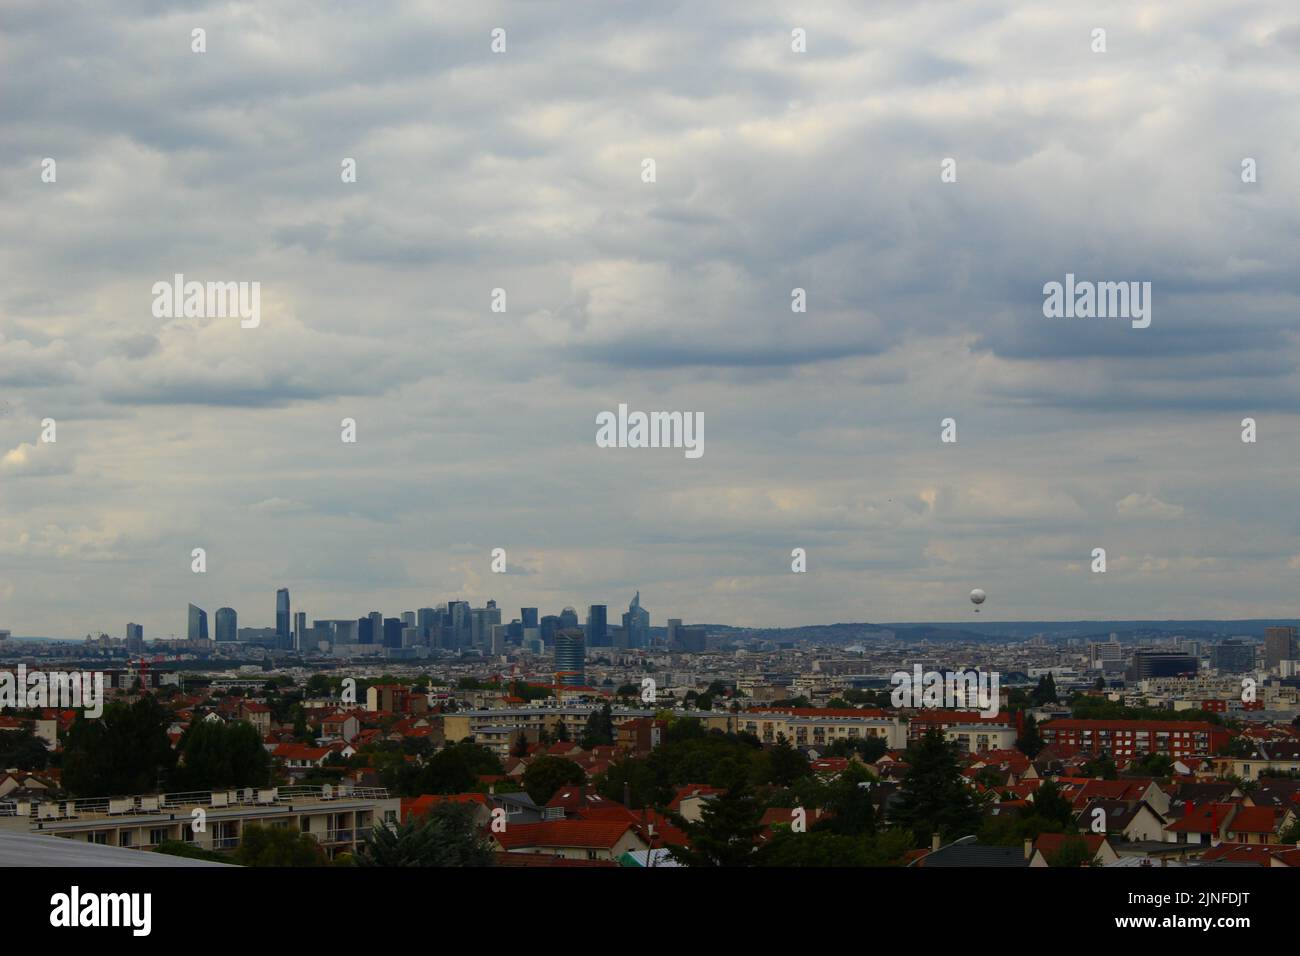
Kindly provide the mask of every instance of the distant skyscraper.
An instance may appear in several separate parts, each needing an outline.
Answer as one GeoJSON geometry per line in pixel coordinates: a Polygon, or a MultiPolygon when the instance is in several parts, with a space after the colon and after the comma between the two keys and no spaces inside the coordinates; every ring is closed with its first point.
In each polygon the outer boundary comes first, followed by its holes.
{"type": "Polygon", "coordinates": [[[126,633],[126,649],[128,653],[138,653],[144,650],[143,630],[142,624],[128,623],[126,633]]]}
{"type": "Polygon", "coordinates": [[[595,647],[604,647],[609,646],[609,640],[607,622],[608,609],[606,605],[590,605],[587,618],[586,639],[588,646],[595,647]]]}
{"type": "Polygon", "coordinates": [[[623,627],[626,632],[627,646],[631,648],[649,647],[650,619],[649,612],[641,607],[639,593],[639,589],[630,603],[628,612],[623,614],[623,627]]]}
{"type": "Polygon", "coordinates": [[[281,588],[276,591],[276,641],[278,649],[291,649],[293,645],[291,630],[291,611],[289,589],[281,588]]]}
{"type": "Polygon", "coordinates": [[[232,607],[222,607],[215,612],[215,640],[220,643],[236,642],[238,630],[237,613],[232,607]]]}
{"type": "Polygon", "coordinates": [[[553,645],[555,639],[555,635],[560,628],[560,617],[557,615],[547,615],[540,618],[539,637],[545,646],[553,645]]]}
{"type": "Polygon", "coordinates": [[[583,634],[575,628],[558,630],[555,636],[554,663],[557,683],[568,686],[585,686],[585,644],[583,634]]]}
{"type": "Polygon", "coordinates": [[[357,620],[358,644],[365,645],[374,645],[375,639],[373,622],[370,617],[364,617],[357,620]]]}
{"type": "Polygon", "coordinates": [[[191,603],[188,607],[188,619],[187,636],[189,640],[209,640],[207,612],[191,603]]]}
{"type": "Polygon", "coordinates": [[[467,601],[452,601],[447,605],[450,618],[451,634],[449,646],[454,649],[468,647],[472,642],[472,620],[471,607],[467,601]]]}
{"type": "Polygon", "coordinates": [[[305,634],[307,629],[305,612],[301,612],[294,613],[294,641],[293,646],[295,650],[301,651],[305,649],[305,634]]]}
{"type": "Polygon", "coordinates": [[[558,625],[560,629],[566,629],[570,630],[579,628],[579,620],[576,611],[573,607],[565,607],[559,616],[559,620],[558,625]]]}
{"type": "Polygon", "coordinates": [[[1236,638],[1232,638],[1211,646],[1210,653],[1212,666],[1221,673],[1230,674],[1248,673],[1254,669],[1255,649],[1256,645],[1236,638]]]}
{"type": "Polygon", "coordinates": [[[1282,660],[1292,660],[1296,659],[1297,628],[1289,626],[1265,627],[1265,664],[1268,669],[1277,668],[1282,660]]]}
{"type": "Polygon", "coordinates": [[[387,618],[383,620],[383,646],[390,648],[402,648],[402,634],[403,626],[400,618],[387,618]]]}

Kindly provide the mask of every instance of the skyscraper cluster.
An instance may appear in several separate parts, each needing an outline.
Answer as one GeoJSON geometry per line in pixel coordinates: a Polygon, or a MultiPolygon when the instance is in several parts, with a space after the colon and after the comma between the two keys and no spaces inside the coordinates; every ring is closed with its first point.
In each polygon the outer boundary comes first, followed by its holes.
{"type": "MultiPolygon", "coordinates": [[[[434,607],[424,607],[389,616],[376,609],[354,619],[314,619],[308,627],[306,612],[293,611],[288,587],[275,591],[275,628],[239,628],[237,611],[225,606],[216,611],[214,639],[219,643],[244,643],[276,650],[309,651],[322,647],[379,646],[390,649],[424,648],[451,651],[473,650],[493,654],[503,653],[509,648],[519,648],[539,654],[563,652],[576,671],[586,648],[639,649],[651,646],[650,613],[642,605],[637,591],[618,625],[610,626],[607,604],[589,604],[584,625],[575,607],[564,607],[559,614],[540,616],[538,607],[521,607],[519,617],[504,625],[501,611],[494,599],[477,608],[464,600],[454,599],[434,607]]],[[[188,609],[187,636],[192,641],[209,641],[208,614],[192,603],[188,609]]],[[[678,640],[703,648],[703,629],[682,628],[676,620],[678,640]]]]}

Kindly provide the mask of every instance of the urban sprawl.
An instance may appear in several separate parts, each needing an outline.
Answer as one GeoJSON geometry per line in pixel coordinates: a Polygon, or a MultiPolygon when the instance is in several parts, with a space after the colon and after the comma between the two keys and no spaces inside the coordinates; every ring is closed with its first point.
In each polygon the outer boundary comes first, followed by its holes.
{"type": "Polygon", "coordinates": [[[653,622],[637,593],[620,617],[603,604],[546,615],[526,606],[507,623],[494,600],[476,608],[462,599],[398,614],[308,621],[280,588],[272,627],[240,627],[235,609],[188,606],[185,637],[147,640],[140,624],[127,624],[125,637],[21,638],[0,629],[0,834],[22,834],[34,858],[74,840],[88,854],[164,854],[195,864],[658,867],[706,866],[1300,867],[1300,653],[1296,627],[1269,623],[1219,630],[1202,622],[1178,632],[1176,622],[1101,633],[1050,625],[1026,636],[1023,626],[881,625],[759,629],[653,622]],[[977,704],[945,695],[964,678],[993,696],[977,704]],[[93,708],[67,691],[91,693],[91,675],[99,682],[93,708]]]}

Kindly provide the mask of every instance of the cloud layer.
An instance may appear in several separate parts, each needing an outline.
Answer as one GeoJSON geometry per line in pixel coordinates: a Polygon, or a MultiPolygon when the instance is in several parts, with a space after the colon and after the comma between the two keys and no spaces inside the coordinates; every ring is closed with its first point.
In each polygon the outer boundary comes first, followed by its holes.
{"type": "Polygon", "coordinates": [[[473,4],[434,13],[418,2],[389,2],[365,14],[345,3],[13,3],[0,10],[0,138],[7,146],[0,196],[0,627],[65,637],[143,622],[149,637],[181,632],[186,602],[239,608],[242,624],[270,624],[279,585],[313,618],[396,612],[457,597],[547,608],[626,603],[638,587],[654,617],[750,625],[967,618],[969,588],[984,587],[991,619],[1297,616],[1294,480],[1300,436],[1295,253],[1300,171],[1295,139],[1300,15],[1288,2],[1075,5],[831,2],[796,12],[782,4],[473,4]],[[705,414],[706,455],[595,448],[595,416],[619,405],[705,414]],[[1043,318],[1042,285],[1065,277],[1153,283],[1153,322],[1043,318]],[[179,272],[194,280],[260,282],[262,325],[242,330],[237,319],[153,317],[151,286],[179,272]],[[506,548],[511,575],[488,570],[493,547],[506,548]],[[191,548],[208,549],[208,574],[190,574],[191,548]],[[808,573],[790,573],[792,548],[808,549],[808,573]],[[1107,548],[1107,574],[1089,572],[1092,548],[1107,548]],[[939,443],[943,418],[957,419],[957,444],[939,443]],[[57,445],[38,440],[45,417],[58,420],[57,445]],[[1258,420],[1258,442],[1239,440],[1244,417],[1258,420]],[[193,28],[207,30],[207,53],[190,52],[193,28]],[[807,53],[791,52],[792,28],[807,30],[807,53]],[[506,29],[506,53],[489,50],[492,28],[506,29]],[[356,419],[357,443],[340,441],[342,419],[356,419]],[[1094,27],[1107,29],[1107,52],[1090,51],[1094,27]],[[356,159],[357,182],[340,182],[343,159],[356,159]],[[41,182],[43,159],[57,161],[57,182],[41,182]],[[790,311],[794,288],[806,290],[807,312],[790,311]],[[957,182],[939,180],[947,157],[956,160],[957,182]],[[1240,180],[1248,156],[1259,181],[1240,180]]]}

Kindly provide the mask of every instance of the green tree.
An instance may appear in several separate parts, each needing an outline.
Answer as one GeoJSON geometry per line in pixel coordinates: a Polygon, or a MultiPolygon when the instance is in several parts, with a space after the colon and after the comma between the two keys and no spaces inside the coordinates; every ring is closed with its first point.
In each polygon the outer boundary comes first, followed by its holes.
{"type": "Polygon", "coordinates": [[[271,761],[256,728],[248,722],[240,721],[227,724],[223,721],[195,720],[187,730],[180,744],[180,761],[171,776],[171,789],[182,791],[204,790],[231,787],[265,786],[269,780],[271,761]]]}
{"type": "Polygon", "coordinates": [[[1083,763],[1080,768],[1081,776],[1099,778],[1107,780],[1115,780],[1119,777],[1116,764],[1110,756],[1104,754],[1083,763]]]}
{"type": "Polygon", "coordinates": [[[1049,703],[1059,703],[1058,696],[1053,675],[1049,673],[1042,676],[1030,699],[1032,706],[1042,706],[1049,703]]]}
{"type": "Polygon", "coordinates": [[[830,816],[814,825],[814,830],[853,836],[871,836],[876,830],[876,814],[871,791],[872,775],[859,764],[850,764],[844,773],[830,785],[825,808],[830,812],[830,816]]]}
{"type": "Polygon", "coordinates": [[[891,821],[912,831],[916,846],[928,844],[932,833],[938,832],[945,841],[976,833],[981,821],[980,812],[962,776],[955,749],[937,729],[930,729],[909,751],[907,756],[908,770],[899,791],[899,802],[891,812],[891,821]]]}
{"type": "Polygon", "coordinates": [[[1091,865],[1093,859],[1093,855],[1083,838],[1076,835],[1072,835],[1063,840],[1061,845],[1054,853],[1048,854],[1046,858],[1050,867],[1076,867],[1091,865]]]}
{"type": "Polygon", "coordinates": [[[746,785],[740,784],[703,803],[698,821],[687,821],[679,817],[677,822],[690,838],[690,847],[670,846],[669,850],[674,859],[689,867],[728,867],[753,865],[754,840],[762,828],[760,824],[763,811],[752,790],[746,785]]]}
{"type": "Polygon", "coordinates": [[[796,780],[811,773],[809,762],[782,734],[778,734],[776,743],[767,751],[768,761],[768,781],[779,786],[789,786],[796,780]]]}
{"type": "Polygon", "coordinates": [[[512,756],[516,758],[522,758],[528,756],[529,742],[525,733],[522,730],[517,737],[511,752],[512,756]]]}
{"type": "Polygon", "coordinates": [[[427,794],[445,794],[471,791],[477,783],[479,775],[494,775],[503,773],[500,762],[492,752],[482,745],[464,741],[448,745],[430,758],[415,778],[416,792],[427,794]]]}
{"type": "Polygon", "coordinates": [[[44,740],[36,736],[32,727],[25,724],[21,729],[15,732],[0,733],[0,769],[15,769],[29,771],[39,771],[45,769],[49,761],[49,753],[44,740]]]}
{"type": "Polygon", "coordinates": [[[473,809],[467,805],[444,803],[435,805],[424,818],[414,819],[395,827],[381,825],[373,828],[353,859],[353,865],[365,867],[423,867],[446,866],[460,867],[493,865],[495,859],[491,844],[481,837],[474,823],[473,809]]]}
{"type": "Polygon", "coordinates": [[[1074,814],[1071,802],[1063,796],[1058,785],[1050,780],[1042,783],[1034,794],[1031,814],[1050,824],[1054,824],[1062,829],[1068,828],[1073,824],[1074,814]]]}
{"type": "Polygon", "coordinates": [[[66,790],[77,796],[102,796],[156,792],[159,787],[160,778],[169,773],[176,759],[166,732],[168,717],[153,696],[146,694],[130,705],[119,702],[108,705],[98,720],[79,714],[67,735],[63,760],[63,785],[66,790]]]}
{"type": "Polygon", "coordinates": [[[243,866],[260,867],[311,867],[328,865],[326,854],[314,838],[291,827],[252,825],[245,826],[240,845],[234,855],[235,862],[243,866]]]}
{"type": "Polygon", "coordinates": [[[546,755],[534,759],[525,770],[522,782],[525,790],[535,803],[544,806],[560,788],[570,785],[582,785],[586,779],[586,774],[582,767],[573,761],[561,757],[546,755]]]}
{"type": "Polygon", "coordinates": [[[839,738],[832,742],[826,750],[825,756],[834,757],[852,757],[855,753],[862,762],[871,764],[880,759],[888,751],[887,743],[883,737],[860,737],[856,738],[839,738]]]}
{"type": "Polygon", "coordinates": [[[868,861],[870,844],[866,839],[827,831],[813,830],[806,833],[796,833],[784,828],[752,856],[753,865],[764,867],[862,867],[870,865],[868,861]]]}
{"type": "Polygon", "coordinates": [[[1129,772],[1135,772],[1139,774],[1162,778],[1172,776],[1174,759],[1167,755],[1153,752],[1148,753],[1132,765],[1129,772]]]}
{"type": "Polygon", "coordinates": [[[612,708],[607,700],[600,709],[594,712],[589,716],[581,743],[583,749],[590,749],[596,746],[608,746],[614,743],[614,727],[612,715],[612,708]]]}
{"type": "Polygon", "coordinates": [[[1043,748],[1044,744],[1039,734],[1037,722],[1031,713],[1025,713],[1021,733],[1016,742],[1016,749],[1033,760],[1043,748]]]}
{"type": "Polygon", "coordinates": [[[647,759],[628,757],[615,762],[594,781],[598,793],[607,799],[622,803],[626,798],[628,809],[639,809],[667,803],[671,797],[670,788],[659,784],[655,770],[647,759]]]}

